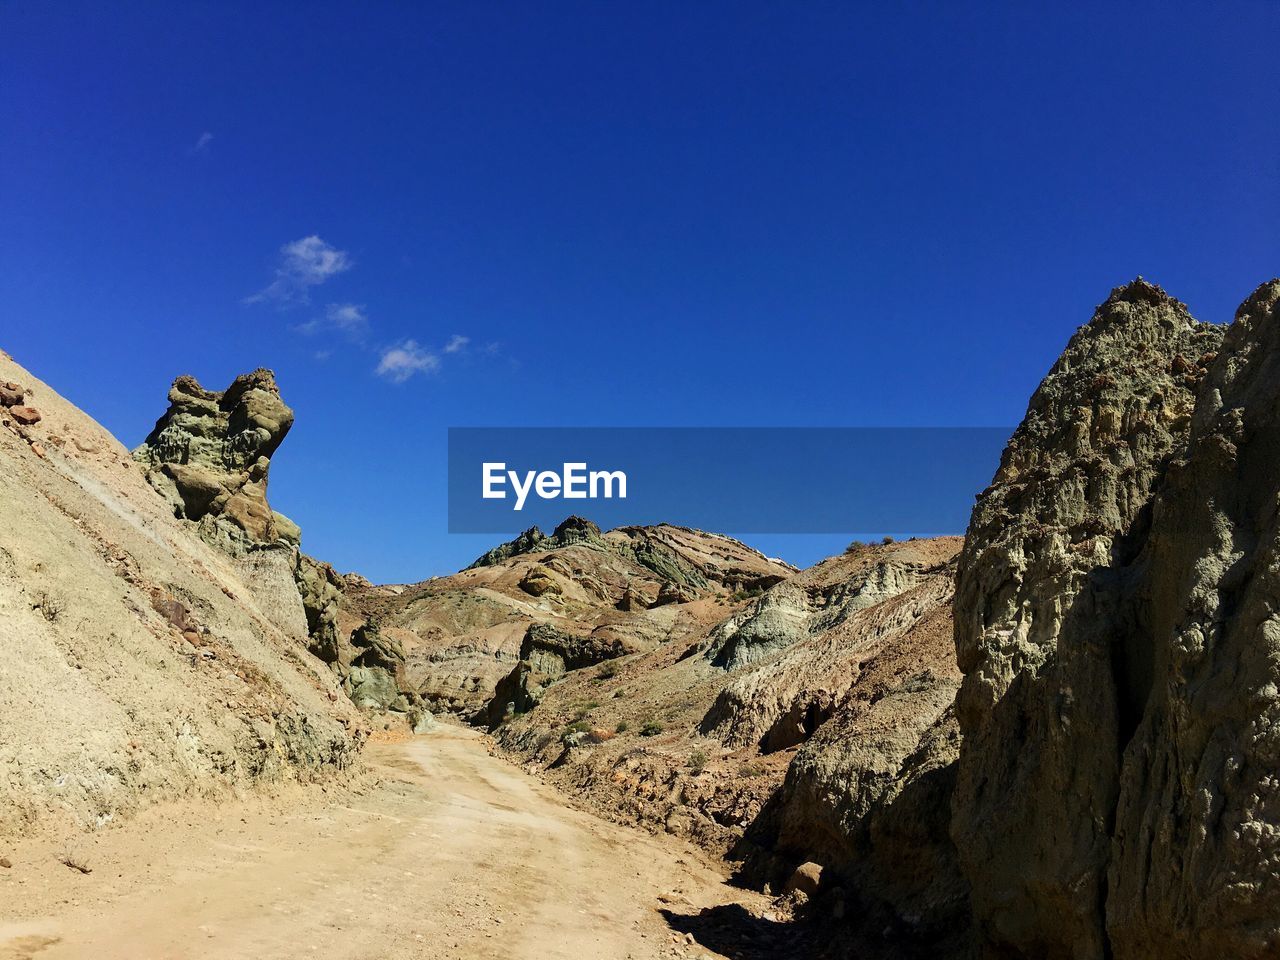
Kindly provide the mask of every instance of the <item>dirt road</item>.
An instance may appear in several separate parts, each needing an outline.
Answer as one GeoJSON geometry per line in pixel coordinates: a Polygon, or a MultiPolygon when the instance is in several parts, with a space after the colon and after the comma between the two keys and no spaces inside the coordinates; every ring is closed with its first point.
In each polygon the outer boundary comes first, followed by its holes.
{"type": "Polygon", "coordinates": [[[301,801],[282,813],[281,804],[258,800],[156,811],[125,827],[103,831],[69,848],[27,841],[6,850],[13,868],[0,870],[0,960],[196,958],[319,958],[385,960],[400,958],[628,958],[718,955],[674,932],[662,910],[694,915],[699,908],[738,902],[760,908],[760,900],[723,884],[722,878],[677,843],[599,821],[566,806],[553,790],[487,752],[483,740],[469,731],[445,726],[407,743],[372,747],[370,759],[383,781],[356,796],[344,791],[329,802],[301,801]],[[87,875],[58,862],[63,854],[91,869],[87,875]]]}

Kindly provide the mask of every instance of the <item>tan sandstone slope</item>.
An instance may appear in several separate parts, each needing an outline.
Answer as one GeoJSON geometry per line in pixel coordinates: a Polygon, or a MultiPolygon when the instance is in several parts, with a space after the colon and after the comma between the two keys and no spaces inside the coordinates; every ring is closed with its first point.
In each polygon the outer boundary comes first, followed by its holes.
{"type": "Polygon", "coordinates": [[[325,777],[349,767],[365,734],[363,721],[339,691],[336,676],[306,652],[308,622],[291,574],[255,552],[236,558],[204,541],[149,485],[140,466],[103,428],[5,355],[0,355],[0,379],[17,388],[22,401],[13,405],[9,386],[0,397],[0,462],[4,478],[0,506],[0,833],[74,829],[109,822],[153,801],[189,794],[209,794],[254,784],[325,777]]]}

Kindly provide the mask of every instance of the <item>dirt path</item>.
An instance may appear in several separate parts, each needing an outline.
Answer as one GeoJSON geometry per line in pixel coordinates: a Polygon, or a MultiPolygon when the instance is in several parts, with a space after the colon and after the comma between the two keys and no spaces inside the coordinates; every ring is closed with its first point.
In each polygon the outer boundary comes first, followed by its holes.
{"type": "Polygon", "coordinates": [[[674,933],[661,909],[693,914],[700,908],[736,902],[762,906],[752,895],[734,890],[686,849],[670,841],[602,822],[566,806],[553,790],[487,753],[483,740],[469,731],[444,726],[405,744],[372,748],[370,760],[385,780],[363,794],[280,812],[280,805],[249,802],[157,815],[100,834],[71,851],[30,842],[12,849],[13,869],[0,870],[0,960],[92,957],[96,960],[163,958],[483,958],[634,958],[719,955],[674,933]],[[83,875],[56,861],[66,851],[93,869],[83,875]]]}

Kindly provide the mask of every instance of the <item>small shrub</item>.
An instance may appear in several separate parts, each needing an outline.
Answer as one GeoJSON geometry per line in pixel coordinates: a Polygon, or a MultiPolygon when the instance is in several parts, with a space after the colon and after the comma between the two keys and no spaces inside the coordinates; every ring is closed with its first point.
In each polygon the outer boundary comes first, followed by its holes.
{"type": "Polygon", "coordinates": [[[889,535],[885,535],[882,540],[882,544],[886,545],[890,545],[896,542],[894,537],[889,535]]]}
{"type": "Polygon", "coordinates": [[[615,728],[615,733],[620,734],[625,733],[629,728],[629,723],[624,720],[618,722],[615,728]]]}
{"type": "Polygon", "coordinates": [[[765,771],[762,767],[754,763],[746,763],[740,769],[740,776],[747,778],[755,778],[763,775],[765,771]]]}
{"type": "Polygon", "coordinates": [[[649,737],[657,735],[663,732],[664,728],[661,723],[652,720],[647,722],[641,727],[640,732],[641,736],[649,737]]]}
{"type": "Polygon", "coordinates": [[[34,608],[39,610],[44,618],[51,623],[56,623],[62,616],[64,609],[64,604],[60,599],[46,592],[42,592],[36,599],[34,608]]]}
{"type": "Polygon", "coordinates": [[[589,724],[583,720],[577,720],[567,726],[561,734],[560,739],[562,743],[566,743],[573,735],[588,732],[590,728],[589,724]]]}
{"type": "Polygon", "coordinates": [[[693,772],[697,773],[702,771],[705,767],[708,759],[706,753],[701,750],[694,750],[689,757],[688,765],[693,772]]]}

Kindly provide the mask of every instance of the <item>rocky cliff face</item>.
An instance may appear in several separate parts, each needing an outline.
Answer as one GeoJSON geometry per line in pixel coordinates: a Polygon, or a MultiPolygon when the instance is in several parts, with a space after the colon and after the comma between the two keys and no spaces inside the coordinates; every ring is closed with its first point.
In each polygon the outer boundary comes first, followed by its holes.
{"type": "Polygon", "coordinates": [[[1279,800],[1274,783],[1280,681],[1272,614],[1276,595],[1280,369],[1279,282],[1260,287],[1227,330],[1198,323],[1161,290],[1139,281],[1115,291],[1071,343],[1033,398],[1026,418],[1008,446],[997,478],[976,507],[958,570],[955,643],[965,677],[956,707],[964,740],[953,806],[952,833],[970,881],[979,946],[990,956],[1101,958],[1271,956],[1280,940],[1279,800]]]}

